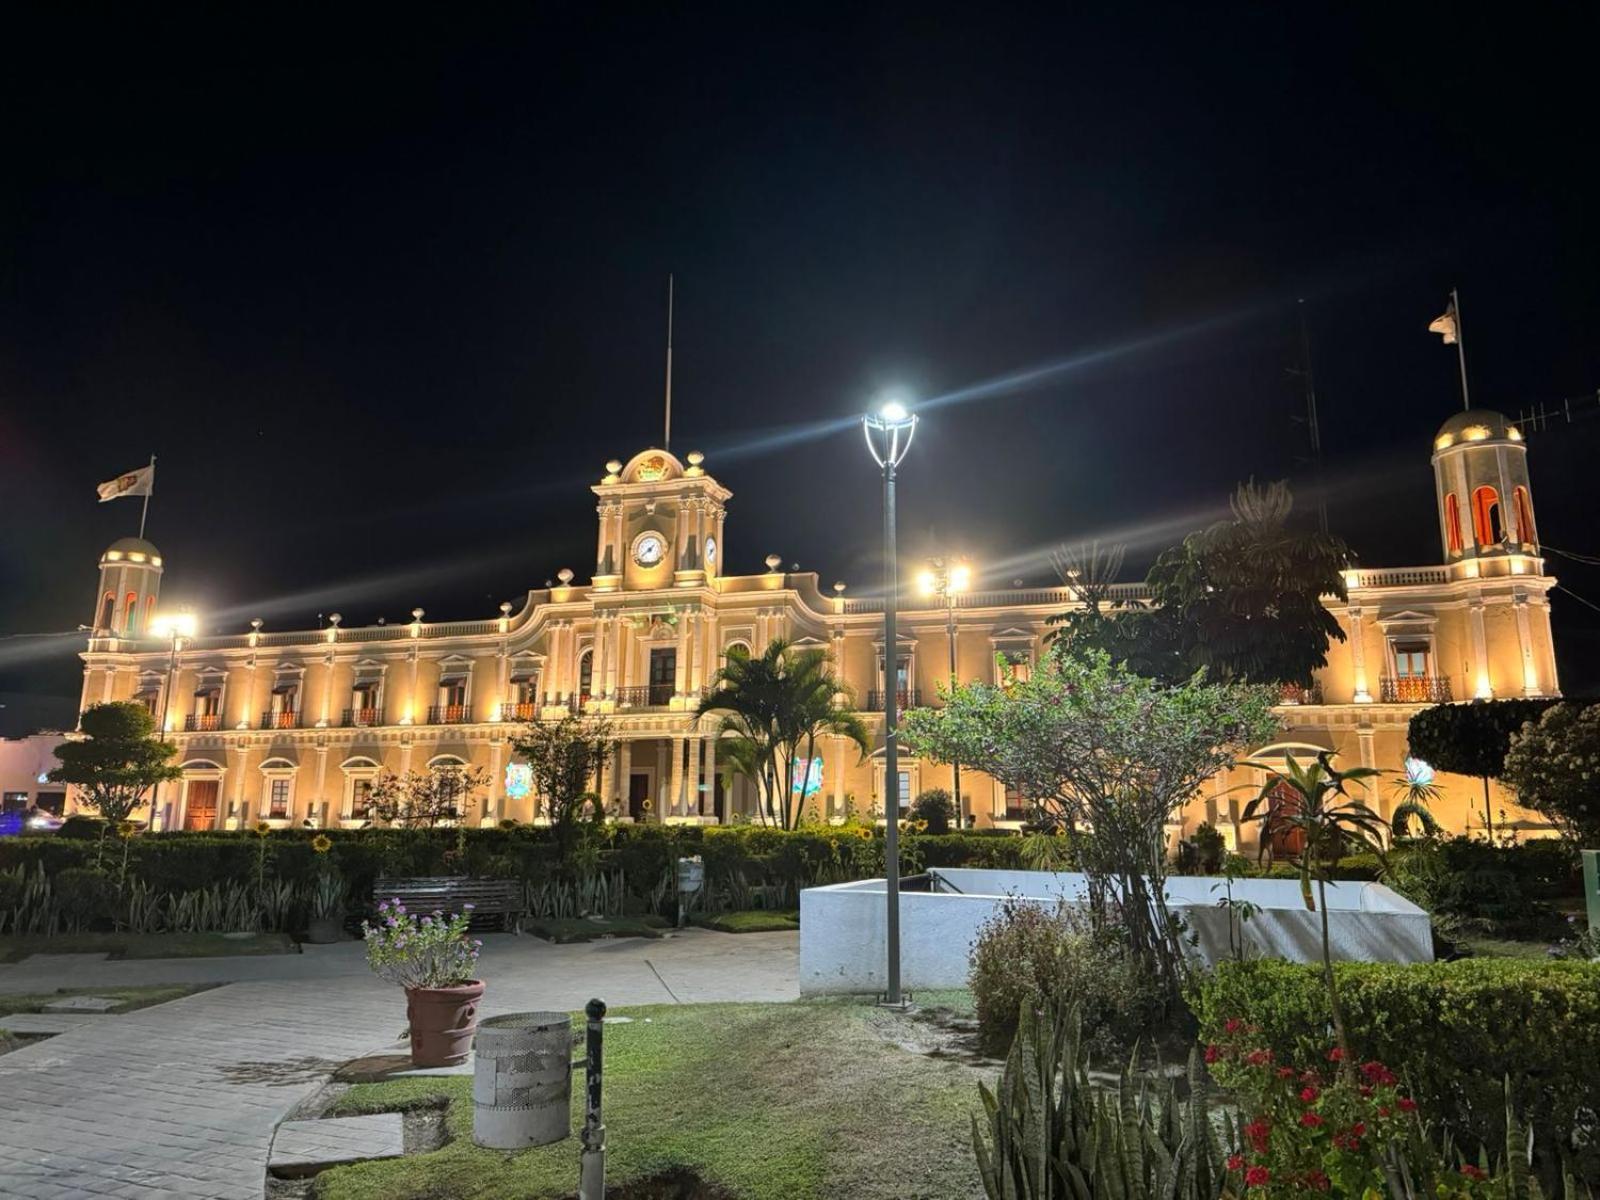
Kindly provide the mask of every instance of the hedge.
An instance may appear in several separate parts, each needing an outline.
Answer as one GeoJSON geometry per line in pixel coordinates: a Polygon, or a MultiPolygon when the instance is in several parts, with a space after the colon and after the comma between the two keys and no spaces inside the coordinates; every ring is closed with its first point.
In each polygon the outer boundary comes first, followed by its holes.
{"type": "MultiPolygon", "coordinates": [[[[1509,1078],[1514,1105],[1536,1129],[1536,1149],[1552,1157],[1557,1147],[1586,1142],[1575,1165],[1588,1180],[1600,1179],[1600,1146],[1594,1145],[1600,1102],[1600,962],[1487,959],[1414,965],[1346,962],[1335,966],[1353,1052],[1362,1060],[1378,1059],[1402,1076],[1428,1118],[1446,1123],[1469,1148],[1481,1142],[1495,1155],[1504,1151],[1504,1083],[1509,1078]]],[[[1325,1062],[1331,1039],[1326,992],[1317,966],[1266,960],[1221,964],[1198,983],[1193,997],[1205,1041],[1220,1040],[1226,1020],[1240,1018],[1259,1029],[1260,1045],[1273,1049],[1280,1062],[1305,1065],[1325,1062]]]]}

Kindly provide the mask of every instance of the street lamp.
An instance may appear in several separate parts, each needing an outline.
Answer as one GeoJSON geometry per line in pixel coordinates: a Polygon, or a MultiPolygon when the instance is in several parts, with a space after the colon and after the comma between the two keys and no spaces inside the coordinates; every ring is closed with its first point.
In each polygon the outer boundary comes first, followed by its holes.
{"type": "MultiPolygon", "coordinates": [[[[971,568],[963,561],[949,562],[940,556],[930,560],[928,569],[919,576],[919,587],[924,596],[939,596],[944,600],[947,610],[947,639],[949,650],[949,684],[952,692],[957,685],[956,620],[955,615],[956,597],[967,590],[971,581],[971,568]]],[[[962,794],[959,762],[953,761],[952,768],[958,829],[964,829],[966,825],[962,794]]]]}
{"type": "Polygon", "coordinates": [[[863,417],[863,429],[869,451],[884,475],[885,620],[884,625],[885,820],[887,983],[884,1004],[903,1008],[900,973],[898,821],[900,803],[897,736],[898,649],[896,628],[897,574],[895,508],[896,469],[909,450],[918,419],[900,401],[890,401],[863,417]]]}
{"type": "MultiPolygon", "coordinates": [[[[150,636],[168,639],[170,644],[169,661],[166,683],[163,692],[160,720],[160,735],[163,742],[167,741],[168,710],[175,681],[178,656],[184,640],[193,638],[197,632],[198,624],[195,614],[189,611],[156,614],[149,623],[150,636]]],[[[154,831],[156,820],[156,797],[160,787],[158,783],[151,788],[149,827],[154,831]]]]}

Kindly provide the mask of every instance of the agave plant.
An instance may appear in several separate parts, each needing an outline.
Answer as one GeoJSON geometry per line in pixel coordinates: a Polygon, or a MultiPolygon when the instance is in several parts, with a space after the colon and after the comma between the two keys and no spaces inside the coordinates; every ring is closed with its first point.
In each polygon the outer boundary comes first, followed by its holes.
{"type": "Polygon", "coordinates": [[[973,1117],[974,1149],[987,1200],[1092,1200],[1098,1196],[1135,1200],[1214,1200],[1225,1193],[1227,1153],[1209,1116],[1208,1084],[1197,1053],[1191,1052],[1188,1073],[1189,1097],[1183,1101],[1170,1078],[1158,1089],[1134,1084],[1125,1070],[1115,1091],[1090,1087],[1077,1009],[1052,1009],[1042,1014],[1022,1005],[1018,1030],[996,1091],[979,1084],[985,1120],[973,1117]]]}
{"type": "Polygon", "coordinates": [[[1397,837],[1408,837],[1413,820],[1420,825],[1424,835],[1431,838],[1440,832],[1441,826],[1431,811],[1431,806],[1439,797],[1439,788],[1433,782],[1420,779],[1409,775],[1397,781],[1392,790],[1397,803],[1390,819],[1392,832],[1397,837]]]}
{"type": "Polygon", "coordinates": [[[1241,819],[1261,821],[1263,841],[1273,832],[1296,832],[1303,838],[1299,858],[1301,894],[1308,911],[1320,911],[1323,972],[1339,1050],[1346,1071],[1354,1069],[1344,1017],[1332,968],[1326,890],[1332,867],[1349,846],[1356,845],[1385,858],[1382,836],[1384,822],[1377,813],[1349,794],[1349,784],[1382,774],[1377,769],[1360,767],[1342,771],[1332,766],[1332,752],[1325,751],[1304,768],[1286,753],[1284,769],[1267,768],[1267,779],[1259,794],[1247,805],[1241,819]],[[1291,804],[1273,804],[1285,788],[1292,794],[1291,804]]]}

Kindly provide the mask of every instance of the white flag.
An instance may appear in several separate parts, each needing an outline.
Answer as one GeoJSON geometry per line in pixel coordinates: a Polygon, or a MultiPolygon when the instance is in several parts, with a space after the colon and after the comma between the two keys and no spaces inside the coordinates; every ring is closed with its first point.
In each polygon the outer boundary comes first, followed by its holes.
{"type": "Polygon", "coordinates": [[[1447,311],[1430,323],[1428,328],[1430,332],[1442,335],[1444,344],[1448,345],[1457,343],[1458,337],[1458,330],[1457,317],[1453,298],[1447,311]]]}
{"type": "Polygon", "coordinates": [[[97,490],[100,503],[124,497],[150,496],[153,491],[154,463],[145,467],[122,475],[98,485],[97,490]]]}

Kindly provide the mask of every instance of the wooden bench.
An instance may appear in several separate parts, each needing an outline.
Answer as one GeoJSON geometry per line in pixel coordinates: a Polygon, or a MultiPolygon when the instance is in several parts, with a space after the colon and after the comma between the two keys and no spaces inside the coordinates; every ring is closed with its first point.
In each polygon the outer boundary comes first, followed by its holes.
{"type": "Polygon", "coordinates": [[[503,930],[520,934],[520,919],[524,912],[523,889],[519,881],[447,876],[379,879],[374,883],[373,896],[374,909],[380,901],[399,899],[409,913],[426,916],[436,911],[452,914],[462,913],[470,903],[473,918],[500,917],[503,930]]]}

